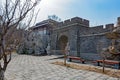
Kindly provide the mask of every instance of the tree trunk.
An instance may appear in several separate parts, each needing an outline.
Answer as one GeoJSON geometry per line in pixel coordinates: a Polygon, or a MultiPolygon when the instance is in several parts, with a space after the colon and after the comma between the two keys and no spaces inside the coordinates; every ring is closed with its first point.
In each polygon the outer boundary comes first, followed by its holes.
{"type": "Polygon", "coordinates": [[[67,57],[66,50],[63,50],[64,56],[64,64],[66,67],[67,57]]]}
{"type": "Polygon", "coordinates": [[[4,70],[1,69],[0,72],[0,80],[5,80],[4,77],[4,70]]]}
{"type": "Polygon", "coordinates": [[[66,54],[65,56],[64,54],[64,64],[66,67],[67,58],[66,54]]]}
{"type": "Polygon", "coordinates": [[[103,66],[102,64],[103,68],[103,74],[105,71],[105,59],[103,59],[103,66]]]}

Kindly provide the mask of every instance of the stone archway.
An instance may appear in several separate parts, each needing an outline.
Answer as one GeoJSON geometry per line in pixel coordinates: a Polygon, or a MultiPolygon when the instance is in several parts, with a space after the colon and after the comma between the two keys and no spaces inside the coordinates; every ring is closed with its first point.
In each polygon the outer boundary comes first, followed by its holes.
{"type": "Polygon", "coordinates": [[[68,38],[68,37],[64,35],[63,35],[59,38],[58,42],[57,46],[58,44],[58,50],[65,50],[66,44],[67,46],[68,38]]]}

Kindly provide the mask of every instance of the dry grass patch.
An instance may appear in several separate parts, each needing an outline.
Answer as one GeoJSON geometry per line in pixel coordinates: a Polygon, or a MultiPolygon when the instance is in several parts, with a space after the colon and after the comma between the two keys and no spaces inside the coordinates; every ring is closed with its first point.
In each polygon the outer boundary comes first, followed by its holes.
{"type": "Polygon", "coordinates": [[[66,63],[68,64],[64,65],[64,62],[57,61],[52,63],[53,64],[64,66],[70,68],[76,69],[79,70],[84,70],[91,71],[99,73],[101,73],[112,77],[120,78],[120,70],[112,69],[105,69],[105,72],[103,73],[102,71],[102,67],[99,67],[87,65],[80,65],[72,63],[66,63]]]}

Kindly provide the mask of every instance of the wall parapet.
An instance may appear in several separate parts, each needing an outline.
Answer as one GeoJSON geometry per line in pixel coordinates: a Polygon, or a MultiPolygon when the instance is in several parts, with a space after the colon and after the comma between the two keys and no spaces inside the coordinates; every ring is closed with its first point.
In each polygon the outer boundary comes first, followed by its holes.
{"type": "Polygon", "coordinates": [[[87,27],[89,27],[89,20],[83,19],[79,17],[75,17],[70,19],[69,19],[62,22],[60,22],[58,23],[58,27],[66,26],[69,25],[77,23],[83,25],[87,27]]]}
{"type": "Polygon", "coordinates": [[[96,33],[102,33],[103,31],[103,33],[108,31],[112,31],[114,28],[114,24],[113,23],[109,23],[111,24],[102,25],[91,27],[90,28],[90,32],[93,33],[91,32],[96,33]]]}
{"type": "Polygon", "coordinates": [[[105,25],[105,29],[113,29],[114,28],[114,24],[112,22],[111,24],[107,24],[105,25]]]}

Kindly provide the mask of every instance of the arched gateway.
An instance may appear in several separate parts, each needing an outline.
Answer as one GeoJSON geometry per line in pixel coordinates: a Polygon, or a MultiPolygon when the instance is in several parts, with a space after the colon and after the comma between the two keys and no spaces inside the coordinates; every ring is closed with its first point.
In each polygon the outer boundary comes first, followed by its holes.
{"type": "Polygon", "coordinates": [[[59,39],[57,45],[58,45],[57,49],[60,50],[65,50],[66,44],[67,46],[68,38],[68,37],[64,35],[62,35],[59,39]]]}

